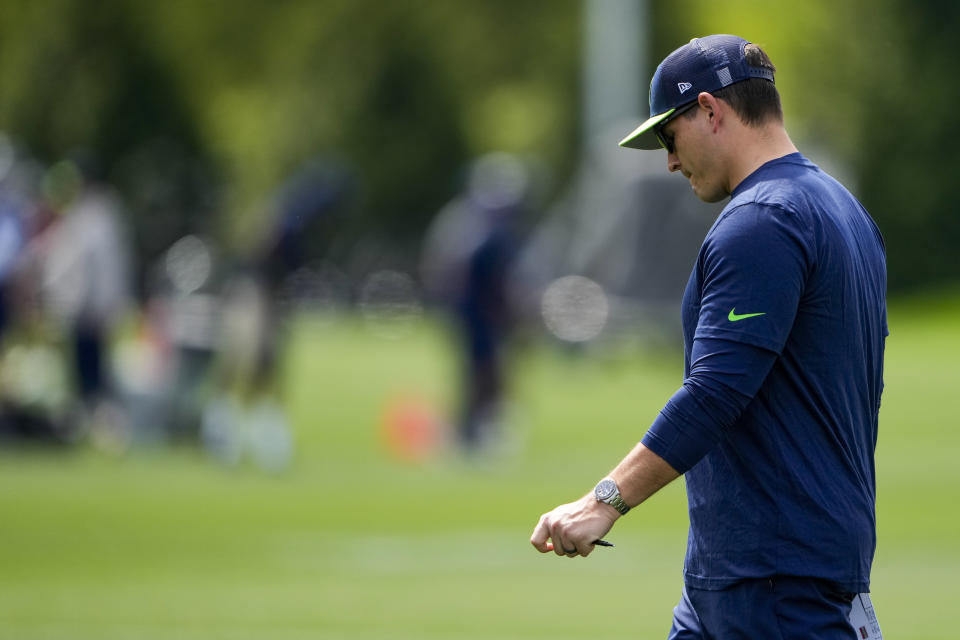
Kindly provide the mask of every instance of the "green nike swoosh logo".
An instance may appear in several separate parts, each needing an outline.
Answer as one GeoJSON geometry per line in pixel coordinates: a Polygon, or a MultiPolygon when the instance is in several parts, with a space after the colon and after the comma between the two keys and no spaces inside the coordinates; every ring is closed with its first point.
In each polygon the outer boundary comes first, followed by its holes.
{"type": "Polygon", "coordinates": [[[766,313],[758,313],[736,314],[735,311],[735,307],[728,313],[728,321],[734,322],[748,318],[759,316],[766,315],[766,313]]]}

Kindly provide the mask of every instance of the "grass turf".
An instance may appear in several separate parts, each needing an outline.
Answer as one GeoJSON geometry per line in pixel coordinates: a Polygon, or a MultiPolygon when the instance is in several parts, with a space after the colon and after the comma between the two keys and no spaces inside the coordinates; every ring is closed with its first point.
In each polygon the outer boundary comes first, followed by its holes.
{"type": "MultiPolygon", "coordinates": [[[[303,321],[292,336],[286,388],[298,446],[294,468],[277,477],[247,467],[224,469],[189,451],[138,452],[118,460],[87,450],[57,453],[21,450],[0,452],[0,638],[361,638],[663,638],[680,589],[686,522],[682,482],[673,484],[618,524],[608,537],[618,545],[575,560],[537,554],[526,541],[539,513],[585,492],[639,437],[681,378],[678,356],[654,354],[587,359],[535,347],[526,349],[514,365],[514,425],[525,435],[525,445],[513,455],[477,464],[446,454],[412,465],[390,455],[381,436],[382,415],[392,397],[416,397],[440,411],[452,405],[457,367],[436,325],[422,324],[403,340],[381,340],[349,321],[326,325],[303,321]]],[[[954,575],[960,567],[960,517],[952,510],[960,479],[954,453],[960,440],[951,400],[957,386],[954,359],[960,351],[960,297],[913,298],[891,306],[884,403],[877,459],[879,543],[874,570],[874,601],[887,637],[951,638],[954,575]]]]}

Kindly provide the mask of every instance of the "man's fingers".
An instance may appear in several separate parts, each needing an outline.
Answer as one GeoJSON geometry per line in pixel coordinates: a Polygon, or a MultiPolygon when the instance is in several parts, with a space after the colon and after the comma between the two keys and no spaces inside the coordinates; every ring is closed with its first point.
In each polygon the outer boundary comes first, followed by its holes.
{"type": "Polygon", "coordinates": [[[554,553],[559,556],[565,556],[567,555],[566,551],[567,547],[565,545],[562,541],[554,540],[554,553]]]}
{"type": "Polygon", "coordinates": [[[589,555],[594,550],[594,545],[590,544],[585,552],[582,552],[577,549],[571,544],[566,550],[574,553],[565,553],[562,547],[558,546],[551,542],[546,543],[547,550],[543,552],[551,551],[555,551],[558,555],[566,557],[576,557],[579,555],[585,557],[589,555]]]}
{"type": "Polygon", "coordinates": [[[557,530],[557,528],[550,518],[550,514],[544,514],[540,519],[531,536],[531,543],[536,549],[542,553],[546,553],[552,551],[560,556],[569,555],[565,552],[576,548],[571,544],[566,544],[557,530]]]}
{"type": "Polygon", "coordinates": [[[546,553],[553,550],[553,545],[547,542],[550,536],[550,533],[546,523],[546,515],[543,515],[534,530],[531,536],[530,541],[535,548],[542,553],[546,553]]]}
{"type": "Polygon", "coordinates": [[[534,529],[530,539],[532,546],[542,553],[554,552],[557,556],[566,557],[587,556],[593,551],[594,545],[591,541],[596,539],[597,534],[588,534],[584,526],[578,526],[578,522],[570,522],[570,514],[579,515],[571,509],[577,505],[573,504],[559,507],[550,512],[543,514],[534,529]]]}
{"type": "Polygon", "coordinates": [[[578,552],[574,543],[566,538],[554,528],[552,539],[553,539],[554,551],[558,556],[566,556],[577,555],[578,552]]]}

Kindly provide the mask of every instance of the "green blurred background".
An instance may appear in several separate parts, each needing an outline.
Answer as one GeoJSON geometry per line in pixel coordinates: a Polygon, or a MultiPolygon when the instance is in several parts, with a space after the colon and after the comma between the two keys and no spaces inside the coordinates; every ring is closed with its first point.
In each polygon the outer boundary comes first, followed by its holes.
{"type": "MultiPolygon", "coordinates": [[[[582,150],[582,90],[586,3],[572,0],[474,3],[427,0],[290,2],[163,2],[52,0],[37,2],[9,0],[0,19],[0,125],[48,163],[81,145],[97,148],[112,179],[126,192],[138,222],[138,244],[149,252],[189,225],[180,218],[205,217],[210,231],[239,243],[256,234],[258,205],[299,164],[322,151],[340,156],[362,175],[362,187],[343,231],[344,243],[372,233],[413,244],[434,212],[456,189],[458,175],[469,158],[491,150],[535,154],[549,167],[549,190],[558,191],[570,175],[582,150]],[[146,187],[162,180],[165,190],[146,187]]],[[[956,55],[954,40],[960,9],[950,1],[724,2],[677,1],[612,4],[633,20],[642,64],[637,120],[644,114],[647,81],[658,60],[694,35],[734,32],[763,45],[779,68],[778,81],[792,135],[811,155],[844,167],[862,201],[889,237],[890,281],[895,290],[956,279],[960,273],[955,247],[960,238],[953,185],[959,162],[952,146],[960,131],[952,112],[956,55]]]]}
{"type": "MultiPolygon", "coordinates": [[[[37,166],[48,168],[80,148],[95,151],[104,175],[124,199],[134,256],[134,298],[144,298],[154,265],[183,234],[200,234],[237,261],[253,253],[269,227],[278,186],[318,156],[349,173],[351,188],[336,217],[303,238],[309,254],[336,265],[353,281],[383,267],[415,271],[424,234],[437,211],[459,191],[470,160],[492,151],[514,153],[538,167],[534,227],[590,162],[589,147],[604,117],[590,98],[589,51],[624,56],[596,45],[599,16],[616,17],[636,38],[627,49],[641,78],[622,83],[636,111],[612,115],[645,118],[646,84],[656,61],[693,36],[727,31],[761,44],[776,64],[788,127],[801,150],[843,179],[874,216],[887,240],[891,303],[885,391],[877,456],[879,540],[872,589],[881,624],[889,638],[953,638],[954,575],[960,568],[960,521],[951,508],[960,486],[960,468],[951,460],[960,441],[949,399],[960,381],[954,362],[960,350],[960,217],[956,212],[958,121],[953,114],[960,5],[947,1],[749,2],[573,0],[240,2],[6,1],[0,14],[0,128],[37,166]]],[[[572,561],[535,553],[526,541],[541,512],[582,494],[632,446],[681,381],[681,358],[674,339],[650,339],[646,326],[622,329],[618,339],[574,348],[529,327],[510,352],[511,443],[496,456],[466,459],[442,447],[445,417],[456,410],[460,365],[447,318],[429,307],[394,333],[379,331],[350,303],[333,315],[300,308],[288,315],[277,382],[296,442],[291,465],[273,474],[249,464],[221,465],[181,438],[169,446],[102,446],[84,441],[53,445],[0,441],[0,638],[664,638],[680,590],[686,523],[682,482],[673,484],[618,525],[610,536],[618,546],[572,561]],[[392,441],[391,417],[400,406],[433,438],[422,452],[392,441]]]]}

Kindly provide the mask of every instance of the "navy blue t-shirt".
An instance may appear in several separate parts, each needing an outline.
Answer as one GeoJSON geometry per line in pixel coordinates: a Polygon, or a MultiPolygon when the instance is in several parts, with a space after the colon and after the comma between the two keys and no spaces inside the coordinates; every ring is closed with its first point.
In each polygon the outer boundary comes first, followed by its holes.
{"type": "Polygon", "coordinates": [[[682,313],[685,348],[685,383],[661,412],[642,441],[686,477],[691,527],[684,574],[689,587],[719,590],[746,578],[787,575],[827,578],[853,592],[869,591],[869,575],[876,543],[874,455],[878,424],[886,327],[886,272],[883,239],[866,210],[844,187],[797,152],[766,163],[739,184],[704,241],[684,295],[682,313]]]}

